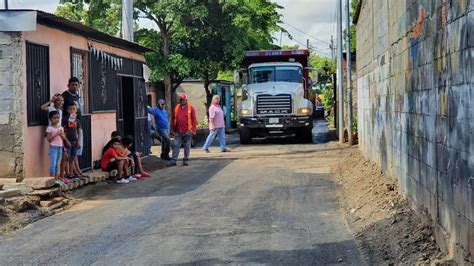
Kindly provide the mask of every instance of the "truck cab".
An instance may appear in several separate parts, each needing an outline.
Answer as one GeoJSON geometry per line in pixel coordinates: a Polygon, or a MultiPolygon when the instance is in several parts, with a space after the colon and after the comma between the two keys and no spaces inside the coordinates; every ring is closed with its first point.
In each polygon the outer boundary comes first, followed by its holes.
{"type": "Polygon", "coordinates": [[[307,97],[310,84],[306,67],[309,54],[306,50],[272,51],[260,51],[246,54],[246,61],[248,65],[246,69],[247,82],[242,86],[242,102],[240,108],[240,117],[239,128],[240,140],[242,144],[250,143],[252,138],[276,138],[296,136],[301,141],[308,142],[312,141],[312,121],[313,105],[307,97]]]}

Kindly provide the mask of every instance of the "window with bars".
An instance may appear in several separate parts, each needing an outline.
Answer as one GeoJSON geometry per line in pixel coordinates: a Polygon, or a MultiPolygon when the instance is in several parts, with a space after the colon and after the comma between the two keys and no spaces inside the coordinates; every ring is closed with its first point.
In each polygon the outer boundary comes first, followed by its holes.
{"type": "Polygon", "coordinates": [[[80,108],[83,114],[87,114],[90,113],[90,106],[89,75],[88,52],[71,48],[71,76],[77,77],[81,81],[80,87],[78,92],[81,99],[81,104],[80,108]]]}
{"type": "Polygon", "coordinates": [[[41,110],[41,105],[49,100],[50,96],[50,70],[49,47],[47,46],[26,42],[26,56],[27,102],[27,120],[28,126],[48,125],[47,113],[41,110]]]}

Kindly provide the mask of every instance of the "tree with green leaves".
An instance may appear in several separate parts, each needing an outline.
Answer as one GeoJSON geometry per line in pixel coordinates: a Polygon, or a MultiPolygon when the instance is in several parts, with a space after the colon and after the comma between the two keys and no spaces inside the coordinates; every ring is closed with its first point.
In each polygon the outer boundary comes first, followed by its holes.
{"type": "Polygon", "coordinates": [[[204,87],[207,97],[207,106],[211,104],[212,94],[210,85],[218,76],[220,71],[229,71],[238,68],[244,56],[245,50],[262,49],[270,49],[275,47],[272,43],[272,32],[280,29],[278,25],[280,18],[278,11],[281,7],[276,4],[265,0],[251,1],[213,1],[201,0],[207,11],[200,21],[196,21],[189,24],[187,28],[190,32],[195,45],[188,57],[192,58],[195,62],[194,76],[198,77],[204,81],[204,87]]]}
{"type": "MultiPolygon", "coordinates": [[[[163,0],[159,1],[151,0],[135,0],[134,5],[137,16],[141,16],[153,22],[158,30],[152,29],[140,29],[135,32],[137,42],[155,51],[146,54],[147,65],[152,69],[151,80],[156,81],[163,79],[165,90],[165,98],[170,99],[176,89],[184,78],[189,77],[194,62],[185,57],[183,51],[190,48],[192,41],[188,36],[189,32],[185,28],[187,24],[200,18],[205,10],[203,9],[201,4],[196,1],[176,0],[163,0]]],[[[114,35],[117,33],[113,30],[120,28],[121,8],[121,0],[59,0],[63,5],[58,8],[57,14],[76,21],[83,16],[78,13],[85,12],[86,16],[79,21],[96,29],[114,35]],[[110,11],[114,11],[116,7],[119,13],[114,15],[115,20],[111,19],[109,24],[102,21],[110,11]]]]}
{"type": "Polygon", "coordinates": [[[332,78],[332,75],[336,73],[336,65],[335,61],[331,58],[326,57],[322,57],[318,55],[310,55],[309,59],[309,63],[310,67],[314,68],[316,71],[312,72],[312,75],[318,75],[318,83],[323,85],[331,82],[332,78]]]}
{"type": "Polygon", "coordinates": [[[107,34],[115,36],[120,32],[121,18],[121,0],[96,0],[92,1],[84,0],[60,0],[60,6],[55,10],[56,15],[66,18],[72,21],[79,22],[83,24],[94,28],[107,34]]]}
{"type": "Polygon", "coordinates": [[[141,44],[154,48],[156,52],[149,56],[151,69],[155,71],[155,75],[162,74],[165,91],[165,98],[170,99],[183,79],[190,75],[195,64],[186,56],[195,44],[195,34],[188,29],[189,25],[201,22],[207,11],[203,3],[196,0],[189,1],[183,0],[163,0],[159,1],[151,0],[140,0],[135,2],[135,8],[139,10],[146,18],[151,20],[158,27],[159,31],[151,29],[146,30],[142,30],[137,34],[137,38],[141,44]]]}
{"type": "MultiPolygon", "coordinates": [[[[155,23],[156,29],[138,29],[135,33],[137,42],[155,51],[146,55],[147,62],[152,70],[151,80],[156,81],[163,79],[165,90],[165,97],[169,100],[184,78],[193,77],[198,77],[204,80],[206,93],[209,103],[212,96],[209,86],[212,80],[216,79],[219,72],[234,69],[239,65],[244,55],[244,50],[274,48],[271,32],[282,29],[278,26],[281,17],[278,11],[281,7],[267,0],[229,0],[225,1],[215,0],[136,0],[133,5],[139,15],[155,23]]],[[[98,24],[108,11],[120,5],[121,0],[60,0],[67,5],[60,8],[57,12],[76,21],[82,17],[81,12],[86,12],[87,17],[81,22],[101,30],[98,24]]]]}

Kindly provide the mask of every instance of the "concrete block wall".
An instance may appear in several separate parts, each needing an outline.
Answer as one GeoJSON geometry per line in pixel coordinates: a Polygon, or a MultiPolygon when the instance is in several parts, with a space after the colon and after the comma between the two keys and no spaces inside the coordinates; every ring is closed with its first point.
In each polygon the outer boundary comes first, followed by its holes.
{"type": "Polygon", "coordinates": [[[376,163],[385,171],[398,179],[402,192],[408,197],[417,209],[429,213],[438,226],[438,233],[447,240],[445,247],[460,261],[473,262],[474,250],[474,25],[474,1],[462,0],[396,0],[363,0],[357,28],[357,69],[359,146],[364,155],[376,163]]]}
{"type": "Polygon", "coordinates": [[[23,99],[23,79],[21,34],[17,32],[10,33],[8,32],[0,32],[0,178],[12,178],[23,179],[23,120],[23,111],[22,104],[25,99],[23,99]]]}

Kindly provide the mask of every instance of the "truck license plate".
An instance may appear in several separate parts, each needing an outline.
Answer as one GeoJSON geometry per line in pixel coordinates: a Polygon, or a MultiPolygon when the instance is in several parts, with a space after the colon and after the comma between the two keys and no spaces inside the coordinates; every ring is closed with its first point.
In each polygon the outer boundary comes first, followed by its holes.
{"type": "Polygon", "coordinates": [[[278,124],[279,122],[279,118],[269,118],[269,123],[274,124],[278,124]]]}

